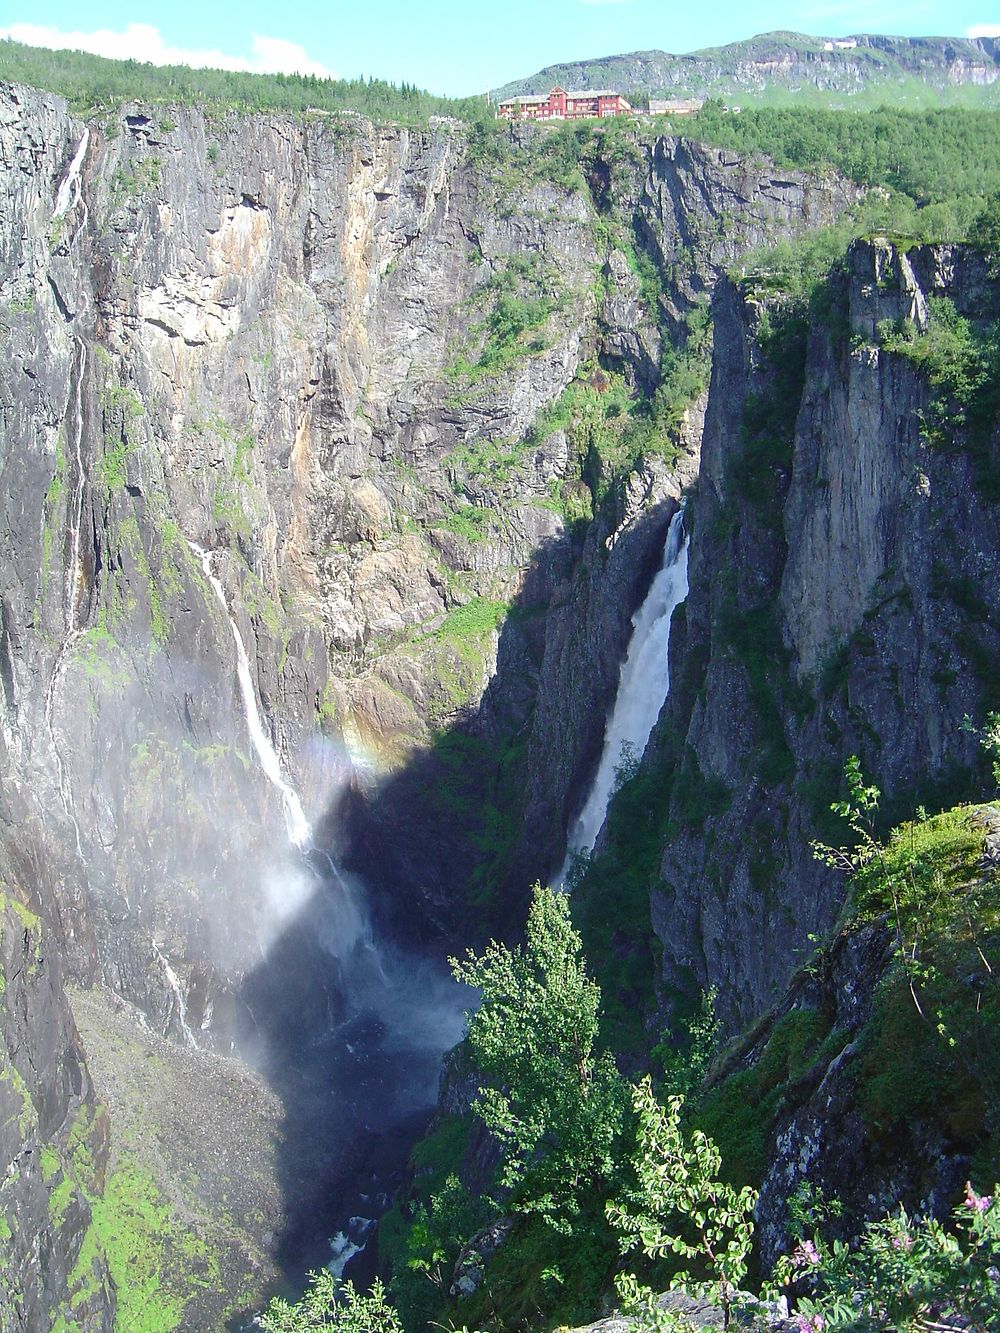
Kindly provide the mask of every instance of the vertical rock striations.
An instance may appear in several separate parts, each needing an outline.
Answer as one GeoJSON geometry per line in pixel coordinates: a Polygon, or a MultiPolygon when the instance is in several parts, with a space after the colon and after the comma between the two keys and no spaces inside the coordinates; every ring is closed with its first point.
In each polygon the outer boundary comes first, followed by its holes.
{"type": "Polygon", "coordinates": [[[998,701],[995,659],[1000,608],[997,601],[993,422],[978,437],[955,416],[945,436],[933,436],[931,388],[915,361],[892,348],[893,331],[925,328],[929,303],[946,297],[975,327],[997,316],[997,290],[981,257],[963,249],[926,247],[905,253],[879,241],[854,245],[844,273],[831,279],[827,316],[807,327],[744,288],[724,284],[715,305],[715,354],[694,520],[686,630],[660,741],[674,771],[670,835],[653,901],[667,987],[718,986],[723,1013],[732,1026],[751,1021],[779,997],[792,971],[811,952],[810,935],[830,928],[844,888],[810,853],[812,838],[841,841],[842,831],[828,813],[847,754],[859,754],[866,774],[883,790],[886,818],[977,791],[983,763],[974,737],[961,730],[963,715],[981,719],[998,701]]]}
{"type": "MultiPolygon", "coordinates": [[[[694,477],[703,405],[692,405],[679,457],[651,450],[610,482],[558,413],[571,383],[602,392],[612,371],[635,393],[649,392],[658,376],[663,335],[676,336],[727,264],[765,240],[832,219],[853,200],[848,186],[782,174],[676,140],[634,144],[625,164],[594,159],[590,191],[552,182],[529,144],[515,165],[476,161],[460,127],[379,128],[351,116],[285,118],[131,106],[86,128],[59,99],[15,87],[0,90],[0,741],[4,749],[1,1227],[20,1218],[10,1283],[29,1326],[39,1313],[70,1308],[85,1327],[101,1327],[114,1303],[87,1200],[101,1195],[108,1137],[62,988],[63,975],[135,1009],[114,1011],[114,1023],[84,1005],[93,1039],[119,1031],[122,1011],[172,1037],[227,1054],[235,1041],[261,1036],[248,997],[262,955],[297,958],[317,1011],[300,1014],[303,1027],[338,1017],[338,944],[301,925],[322,895],[300,866],[292,876],[281,852],[286,837],[280,792],[266,780],[247,741],[234,634],[196,549],[205,550],[245,647],[263,722],[320,838],[374,875],[383,915],[415,937],[460,936],[474,919],[510,917],[533,875],[548,873],[561,858],[567,821],[578,807],[597,752],[630,618],[650,576],[681,489],[694,477]],[[639,275],[652,263],[663,293],[654,297],[639,275]]],[[[680,932],[677,965],[720,975],[690,872],[666,870],[680,932]]],[[[725,781],[723,720],[696,710],[683,720],[706,771],[725,781]]],[[[724,374],[740,381],[740,300],[724,297],[717,383],[724,374]]],[[[689,619],[689,641],[710,644],[716,595],[707,574],[722,548],[700,556],[707,591],[689,619]]],[[[713,408],[704,519],[727,483],[719,433],[724,409],[713,408]]],[[[784,558],[749,537],[726,553],[749,558],[777,595],[784,558]]],[[[822,647],[802,616],[797,640],[804,673],[822,647]]],[[[751,978],[754,997],[781,972],[778,962],[751,978]]],[[[781,589],[782,607],[799,597],[793,569],[781,589]]],[[[747,966],[720,968],[742,985],[747,966]]]]}

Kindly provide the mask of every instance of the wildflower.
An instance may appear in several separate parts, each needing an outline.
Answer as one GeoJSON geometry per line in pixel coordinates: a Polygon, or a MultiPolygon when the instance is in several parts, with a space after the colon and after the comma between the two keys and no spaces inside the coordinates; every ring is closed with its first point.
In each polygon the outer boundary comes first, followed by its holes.
{"type": "Polygon", "coordinates": [[[978,1195],[974,1190],[970,1182],[967,1182],[967,1191],[964,1205],[971,1210],[975,1212],[982,1213],[986,1212],[991,1206],[993,1201],[991,1196],[978,1195]]]}
{"type": "Polygon", "coordinates": [[[825,1319],[818,1313],[810,1315],[799,1313],[795,1317],[798,1328],[800,1333],[821,1333],[825,1326],[825,1319]]]}
{"type": "Polygon", "coordinates": [[[792,1262],[795,1267],[814,1266],[820,1264],[820,1255],[813,1241],[808,1239],[799,1242],[792,1254],[792,1262]]]}
{"type": "Polygon", "coordinates": [[[891,1240],[891,1244],[894,1249],[909,1252],[913,1247],[913,1238],[907,1233],[894,1235],[891,1240]]]}

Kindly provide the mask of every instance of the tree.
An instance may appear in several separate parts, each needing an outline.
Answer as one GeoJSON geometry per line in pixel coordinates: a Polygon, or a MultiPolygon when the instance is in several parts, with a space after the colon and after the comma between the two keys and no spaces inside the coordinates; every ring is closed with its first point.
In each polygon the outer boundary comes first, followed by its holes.
{"type": "Polygon", "coordinates": [[[623,1128],[627,1092],[610,1053],[594,1052],[601,990],[587,975],[579,935],[572,927],[567,897],[536,884],[523,945],[513,949],[493,941],[480,958],[470,952],[465,961],[451,960],[456,979],[482,991],[482,1006],[469,1019],[469,1040],[476,1064],[487,1080],[473,1108],[506,1148],[500,1183],[514,1191],[512,1205],[517,1211],[542,1213],[558,1230],[568,1231],[566,1216],[577,1214],[582,1191],[602,1191],[614,1167],[616,1142],[623,1128]]]}
{"type": "Polygon", "coordinates": [[[260,1327],[267,1333],[308,1333],[312,1330],[323,1329],[336,1333],[404,1333],[394,1308],[387,1302],[382,1282],[376,1278],[369,1295],[360,1294],[349,1281],[338,1288],[338,1281],[329,1270],[323,1269],[311,1275],[310,1286],[298,1303],[291,1304],[280,1298],[274,1298],[259,1319],[260,1327]]]}
{"type": "Polygon", "coordinates": [[[986,254],[990,262],[990,272],[994,277],[1000,261],[1000,192],[993,194],[988,198],[984,207],[971,224],[969,231],[969,240],[972,245],[986,254]]]}
{"type": "MultiPolygon", "coordinates": [[[[674,1255],[695,1265],[703,1276],[698,1280],[687,1270],[675,1273],[671,1286],[717,1302],[722,1311],[724,1327],[728,1329],[748,1270],[748,1258],[753,1242],[756,1191],[749,1187],[738,1189],[720,1179],[721,1156],[714,1142],[698,1129],[688,1137],[681,1129],[682,1096],[670,1096],[665,1107],[659,1103],[648,1077],[632,1089],[639,1129],[634,1161],[636,1184],[607,1208],[608,1217],[620,1234],[623,1254],[640,1248],[648,1258],[659,1259],[674,1255]]],[[[686,1327],[684,1319],[658,1309],[652,1292],[627,1273],[615,1282],[624,1307],[646,1321],[647,1326],[665,1330],[686,1327]]]]}

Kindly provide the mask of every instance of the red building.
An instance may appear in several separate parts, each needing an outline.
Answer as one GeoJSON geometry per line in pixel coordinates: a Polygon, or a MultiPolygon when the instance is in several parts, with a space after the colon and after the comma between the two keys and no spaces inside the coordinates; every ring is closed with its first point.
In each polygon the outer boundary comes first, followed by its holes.
{"type": "Polygon", "coordinates": [[[570,92],[555,86],[547,96],[524,95],[500,102],[498,106],[498,116],[514,120],[540,120],[563,119],[567,120],[601,118],[633,113],[633,108],[621,94],[610,90],[591,90],[570,92]]]}

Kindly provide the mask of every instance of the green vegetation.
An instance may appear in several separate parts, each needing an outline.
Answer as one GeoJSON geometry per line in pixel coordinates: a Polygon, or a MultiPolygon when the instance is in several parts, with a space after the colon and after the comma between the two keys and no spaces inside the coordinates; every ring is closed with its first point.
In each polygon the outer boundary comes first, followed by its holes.
{"type": "Polygon", "coordinates": [[[328,1329],[340,1333],[404,1333],[394,1309],[387,1302],[382,1284],[377,1278],[369,1295],[359,1294],[349,1282],[338,1289],[337,1281],[328,1270],[323,1269],[312,1275],[309,1289],[301,1301],[293,1305],[279,1298],[273,1300],[264,1314],[259,1317],[260,1326],[268,1333],[305,1333],[313,1329],[328,1329]]]}
{"type": "Polygon", "coordinates": [[[116,170],[111,180],[110,191],[110,207],[113,212],[128,202],[138,200],[155,193],[161,181],[162,165],[160,158],[152,155],[132,162],[127,168],[121,167],[116,170]]]}
{"type": "Polygon", "coordinates": [[[612,1049],[640,1059],[651,1037],[646,1025],[654,1006],[658,956],[650,915],[650,891],[658,880],[659,866],[669,827],[670,783],[657,767],[626,778],[609,810],[604,853],[581,864],[573,873],[572,912],[591,963],[603,989],[602,1041],[612,1049]]]}
{"type": "Polygon", "coordinates": [[[508,257],[504,266],[476,290],[472,299],[476,305],[489,305],[488,313],[470,328],[468,347],[458,352],[447,372],[452,381],[467,387],[502,374],[523,358],[546,350],[550,342],[543,330],[551,315],[564,306],[567,295],[560,289],[557,270],[536,252],[508,257]]]}
{"type": "Polygon", "coordinates": [[[692,1109],[693,1121],[718,1144],[723,1156],[725,1178],[739,1184],[759,1185],[764,1176],[768,1138],[787,1089],[822,1058],[827,1058],[842,1040],[838,1033],[831,1033],[829,1020],[813,1009],[796,1009],[783,1016],[775,1025],[762,1052],[751,1067],[736,1072],[704,1094],[692,1109]]]}
{"type": "Polygon", "coordinates": [[[928,302],[927,328],[920,332],[911,324],[881,325],[877,331],[882,347],[908,359],[927,377],[932,393],[923,420],[924,437],[934,446],[967,448],[972,461],[978,490],[990,502],[1000,501],[1000,482],[990,440],[1000,411],[1000,322],[976,323],[960,315],[950,299],[931,297],[928,302]]]}
{"type": "Polygon", "coordinates": [[[118,1323],[125,1328],[141,1328],[144,1333],[166,1333],[178,1326],[191,1288],[201,1286],[209,1289],[219,1281],[215,1263],[203,1242],[178,1219],[173,1203],[162,1194],[152,1176],[128,1157],[121,1158],[109,1176],[102,1196],[92,1202],[95,1232],[118,1292],[118,1323]],[[177,1272],[186,1272],[183,1286],[177,1285],[177,1272]]]}
{"type": "Polygon", "coordinates": [[[34,311],[36,304],[36,296],[34,291],[27,291],[23,296],[11,298],[3,308],[3,312],[8,315],[26,314],[34,311]]]}
{"type": "Polygon", "coordinates": [[[451,963],[457,980],[482,991],[481,1006],[470,1016],[468,1038],[476,1066],[488,1080],[473,1108],[506,1148],[499,1183],[513,1194],[507,1206],[519,1213],[540,1213],[555,1229],[567,1230],[567,1219],[579,1213],[584,1195],[602,1191],[615,1170],[615,1148],[623,1127],[623,1088],[610,1054],[595,1051],[600,990],[586,975],[579,934],[571,927],[568,899],[536,885],[523,947],[513,950],[493,942],[482,957],[451,963]]]}
{"type": "Polygon", "coordinates": [[[566,123],[544,131],[533,141],[513,136],[509,124],[491,118],[472,123],[468,138],[468,157],[471,163],[495,181],[507,196],[515,189],[524,190],[541,180],[569,190],[582,191],[587,188],[582,164],[600,140],[594,126],[586,122],[566,123]]]}
{"type": "MultiPolygon", "coordinates": [[[[800,1224],[795,1250],[780,1260],[772,1293],[786,1286],[799,1289],[797,1319],[804,1332],[825,1330],[891,1330],[895,1333],[924,1333],[929,1329],[967,1329],[979,1333],[995,1328],[1000,1314],[995,1265],[1000,1257],[1000,1184],[992,1197],[978,1194],[969,1183],[964,1200],[954,1210],[950,1229],[931,1217],[913,1218],[901,1206],[898,1212],[868,1224],[856,1247],[837,1240],[829,1244],[818,1230],[809,1236],[800,1224]]],[[[816,1207],[806,1210],[815,1217],[816,1207]]]]}
{"type": "Polygon", "coordinates": [[[506,602],[492,601],[482,597],[475,597],[468,602],[452,609],[435,633],[437,637],[460,643],[480,640],[498,629],[510,608],[506,602]]]}
{"type": "Polygon", "coordinates": [[[250,529],[249,521],[242,499],[235,489],[222,480],[218,480],[215,484],[212,494],[212,514],[215,521],[239,536],[248,536],[250,529]]]}
{"type": "MultiPolygon", "coordinates": [[[[512,858],[519,844],[521,813],[525,796],[523,767],[526,739],[524,733],[488,741],[458,724],[435,732],[428,758],[428,779],[419,796],[423,817],[450,830],[462,829],[468,853],[468,893],[465,902],[456,904],[456,912],[462,912],[462,933],[465,938],[483,939],[509,915],[510,904],[498,890],[508,881],[512,858]]],[[[453,655],[459,649],[458,645],[437,639],[433,640],[453,655]]],[[[476,687],[482,687],[482,659],[480,655],[476,687]]],[[[445,690],[451,690],[450,680],[444,681],[445,690]]],[[[472,652],[467,648],[471,672],[472,652]]]]}
{"type": "Polygon", "coordinates": [[[42,1152],[42,1175],[49,1185],[49,1215],[56,1228],[62,1223],[72,1202],[82,1197],[89,1204],[91,1218],[67,1284],[70,1294],[68,1308],[61,1315],[73,1326],[73,1312],[99,1289],[101,1262],[106,1263],[118,1295],[116,1327],[151,1333],[168,1333],[179,1326],[193,1290],[214,1288],[220,1280],[216,1261],[198,1236],[179,1220],[174,1202],[163,1194],[151,1176],[129,1155],[120,1156],[102,1181],[89,1148],[96,1130],[93,1109],[85,1102],[72,1125],[65,1146],[47,1145],[42,1152]]]}
{"type": "MultiPolygon", "coordinates": [[[[452,607],[435,630],[414,633],[407,648],[408,653],[420,660],[433,685],[427,700],[427,716],[433,726],[442,728],[454,723],[455,715],[480,694],[485,684],[486,663],[497,632],[509,610],[509,603],[473,596],[466,602],[452,607]]],[[[442,753],[475,746],[474,738],[462,735],[442,732],[442,753]]],[[[465,787],[464,777],[461,773],[456,775],[458,787],[465,787]]]]}
{"type": "Polygon", "coordinates": [[[75,661],[83,671],[86,678],[113,688],[121,688],[129,678],[124,662],[124,653],[106,626],[102,623],[83,632],[75,644],[75,661]]]}
{"type": "MultiPolygon", "coordinates": [[[[93,114],[129,100],[170,105],[201,104],[244,112],[282,111],[295,115],[313,111],[324,113],[355,111],[378,120],[424,126],[431,115],[445,115],[475,122],[492,115],[483,98],[450,99],[434,96],[405,83],[398,86],[374,78],[349,80],[324,79],[313,75],[283,74],[267,75],[111,60],[78,51],[53,51],[0,40],[0,78],[62,94],[77,114],[93,114]]],[[[160,117],[159,128],[164,136],[173,132],[174,122],[170,117],[160,117]]]]}
{"type": "Polygon", "coordinates": [[[132,388],[108,381],[102,388],[100,399],[105,430],[103,449],[94,466],[94,475],[109,496],[120,493],[125,489],[127,478],[127,458],[139,446],[130,437],[130,426],[145,414],[145,408],[139,396],[132,388]]]}
{"type": "MultiPolygon", "coordinates": [[[[393,1221],[393,1291],[401,1300],[403,1328],[452,1319],[457,1308],[472,1327],[548,1327],[593,1308],[612,1271],[597,1257],[615,1233],[623,1253],[643,1252],[641,1271],[617,1274],[618,1299],[644,1328],[674,1332],[690,1328],[682,1316],[657,1309],[652,1293],[667,1283],[721,1305],[727,1325],[734,1317],[750,1274],[755,1182],[763,1174],[765,1141],[784,1101],[814,1065],[825,1069],[846,1040],[818,1010],[794,1008],[769,1028],[760,1055],[702,1092],[680,1072],[691,1098],[674,1093],[662,1104],[649,1077],[633,1089],[633,1118],[623,1114],[620,1079],[610,1062],[600,1075],[596,1045],[599,993],[587,974],[565,899],[536,888],[524,946],[514,951],[495,944],[456,969],[460,979],[483,987],[484,1007],[470,1018],[469,1056],[482,1083],[476,1111],[508,1148],[496,1182],[510,1191],[501,1206],[515,1221],[495,1253],[482,1260],[481,1285],[456,1308],[445,1297],[456,1255],[482,1223],[455,1176],[441,1178],[450,1152],[461,1153],[468,1129],[460,1122],[442,1125],[429,1153],[436,1160],[430,1201],[411,1204],[409,1227],[400,1212],[393,1221]],[[434,1299],[413,1304],[417,1275],[434,1299]],[[592,1206],[607,1201],[605,1218],[592,1206]],[[396,1271],[406,1255],[406,1276],[396,1271]]],[[[1000,1314],[1000,1298],[990,1272],[1000,1256],[1000,1204],[970,1187],[951,1228],[900,1213],[869,1225],[857,1248],[805,1233],[838,1210],[813,1196],[791,1203],[799,1244],[778,1265],[766,1291],[793,1289],[803,1329],[925,1329],[927,1310],[946,1311],[985,1333],[1000,1314]]],[[[899,829],[884,846],[872,838],[835,854],[879,881],[884,902],[892,901],[891,881],[901,873],[931,885],[930,862],[949,872],[933,901],[950,901],[949,933],[971,907],[959,868],[978,864],[964,811],[921,822],[921,834],[899,829]]],[[[881,997],[862,1035],[857,1068],[874,1090],[877,1070],[902,1103],[887,1133],[922,1111],[908,1083],[924,1087],[941,1060],[941,1050],[921,1049],[910,1067],[906,1031],[895,1026],[869,1060],[866,1044],[882,1033],[881,997]]],[[[878,798],[854,762],[848,771],[849,797],[837,807],[858,833],[878,798]]],[[[938,1045],[969,1045],[967,1065],[982,1060],[985,1042],[953,1041],[955,1014],[929,1025],[908,993],[903,1009],[938,1045]]],[[[716,1029],[709,1004],[692,1023],[691,1051],[699,1068],[705,1068],[716,1029]]],[[[1000,904],[990,881],[988,912],[979,911],[977,930],[1000,926],[1000,904]]],[[[982,1012],[984,999],[955,991],[967,1019],[982,1012]]],[[[968,990],[970,952],[955,977],[968,990]]],[[[913,919],[926,920],[926,900],[916,896],[913,919]]],[[[760,1030],[745,1037],[744,1052],[761,1043],[760,1030]]],[[[986,958],[998,941],[978,935],[986,958]]],[[[992,1064],[1000,1046],[991,1026],[992,1064]]],[[[679,1069],[667,1067],[667,1091],[679,1069]]]]}
{"type": "Polygon", "coordinates": [[[525,444],[513,443],[505,438],[472,438],[453,449],[447,459],[452,477],[451,485],[457,498],[467,495],[466,484],[468,480],[481,481],[495,489],[501,488],[513,478],[525,460],[525,444]]]}
{"type": "Polygon", "coordinates": [[[832,169],[862,185],[886,187],[907,195],[923,206],[954,198],[984,199],[1000,187],[1000,116],[996,112],[953,109],[911,112],[884,107],[872,112],[830,111],[802,109],[746,108],[737,116],[725,113],[720,102],[708,101],[699,113],[683,121],[683,134],[745,153],[765,153],[779,165],[820,173],[832,169]]]}
{"type": "Polygon", "coordinates": [[[488,540],[495,531],[500,519],[499,514],[493,509],[470,504],[460,504],[454,511],[435,521],[432,526],[437,529],[448,531],[476,543],[488,540]]]}
{"type": "Polygon", "coordinates": [[[567,523],[590,519],[606,496],[646,457],[658,456],[672,463],[681,455],[677,436],[687,410],[708,384],[709,325],[707,307],[700,308],[690,316],[687,342],[679,348],[665,342],[659,386],[651,397],[629,386],[623,374],[592,363],[583,364],[569,387],[538,416],[526,443],[535,447],[559,429],[566,432],[575,460],[565,479],[552,487],[551,504],[567,523]]]}
{"type": "MultiPolygon", "coordinates": [[[[747,1186],[737,1190],[720,1178],[721,1156],[714,1142],[697,1128],[688,1137],[681,1128],[683,1097],[670,1097],[665,1108],[658,1102],[648,1077],[633,1089],[633,1104],[638,1123],[633,1161],[637,1184],[624,1192],[623,1198],[608,1205],[608,1217],[620,1234],[620,1248],[625,1255],[639,1248],[650,1259],[662,1259],[673,1255],[693,1265],[673,1274],[672,1285],[709,1298],[721,1307],[724,1328],[729,1328],[748,1269],[748,1258],[753,1242],[753,1216],[758,1193],[747,1186]]],[[[628,1275],[615,1281],[626,1311],[636,1307],[654,1318],[654,1327],[670,1327],[655,1318],[655,1294],[628,1275]]]]}
{"type": "MultiPolygon", "coordinates": [[[[854,834],[854,846],[836,848],[817,843],[816,855],[852,876],[852,910],[859,922],[886,917],[894,934],[896,959],[878,987],[871,1018],[860,1036],[859,1104],[876,1136],[888,1136],[930,1115],[973,1154],[993,1154],[1000,1103],[1000,992],[990,960],[1000,944],[1000,883],[982,870],[982,843],[996,807],[964,807],[906,823],[882,842],[873,827],[881,793],[863,779],[856,756],[847,765],[848,798],[835,806],[854,834]]],[[[983,739],[996,759],[996,720],[991,719],[983,739]]]]}
{"type": "Polygon", "coordinates": [[[489,1197],[473,1201],[446,1168],[449,1156],[454,1168],[469,1137],[468,1123],[447,1120],[414,1156],[417,1196],[382,1227],[380,1247],[391,1255],[393,1291],[408,1329],[443,1320],[455,1313],[447,1294],[458,1251],[486,1225],[507,1214],[506,1238],[488,1264],[485,1283],[462,1302],[460,1317],[471,1327],[495,1327],[497,1314],[538,1327],[539,1318],[576,1320],[593,1307],[612,1274],[614,1241],[602,1208],[623,1156],[627,1092],[609,1054],[596,1048],[600,993],[587,975],[565,897],[536,887],[523,946],[512,949],[493,943],[480,955],[452,964],[458,978],[483,990],[483,1004],[471,1018],[466,1056],[481,1084],[476,1111],[506,1148],[489,1197]]]}

